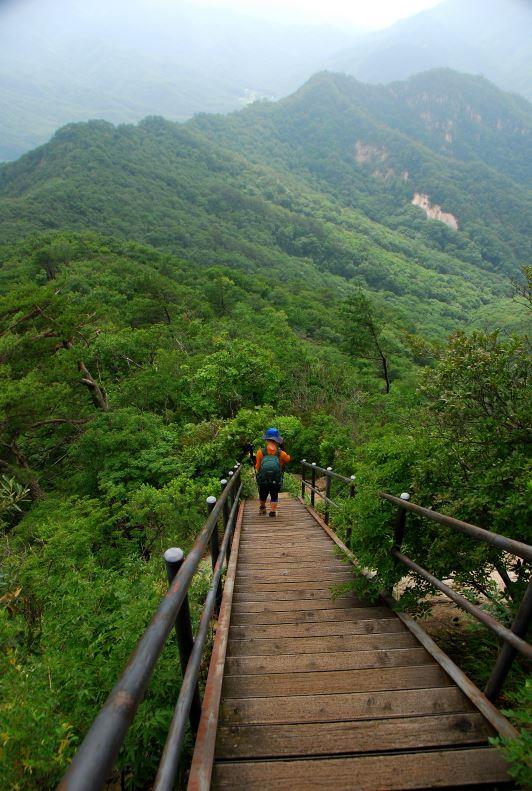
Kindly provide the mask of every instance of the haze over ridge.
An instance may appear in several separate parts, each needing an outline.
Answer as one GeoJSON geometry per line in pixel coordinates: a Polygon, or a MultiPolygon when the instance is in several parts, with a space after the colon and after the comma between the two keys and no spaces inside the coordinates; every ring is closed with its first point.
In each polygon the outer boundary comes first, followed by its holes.
{"type": "Polygon", "coordinates": [[[523,38],[532,25],[532,10],[519,0],[491,0],[486,14],[486,4],[471,0],[465,7],[450,0],[379,32],[357,37],[352,30],[300,25],[279,25],[218,8],[202,8],[184,2],[175,7],[170,18],[133,14],[135,6],[118,4],[72,4],[58,16],[50,12],[57,0],[47,0],[27,3],[6,3],[0,11],[0,100],[2,123],[0,159],[12,159],[49,138],[55,130],[67,122],[101,118],[117,123],[138,120],[153,113],[181,121],[199,112],[228,112],[260,97],[279,98],[294,91],[314,73],[324,68],[351,73],[367,82],[389,82],[439,65],[482,74],[506,89],[520,90],[527,96],[526,72],[532,73],[531,46],[523,38]],[[443,23],[451,45],[435,46],[442,38],[443,23]],[[503,62],[497,53],[505,48],[512,55],[503,62]],[[522,42],[510,48],[510,40],[522,42]]]}

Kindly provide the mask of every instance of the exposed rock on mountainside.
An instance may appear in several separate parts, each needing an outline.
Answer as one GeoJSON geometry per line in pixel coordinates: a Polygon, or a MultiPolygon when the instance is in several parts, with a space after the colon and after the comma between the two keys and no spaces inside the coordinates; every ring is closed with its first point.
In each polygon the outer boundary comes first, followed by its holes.
{"type": "Polygon", "coordinates": [[[440,205],[431,205],[429,196],[425,194],[415,193],[412,202],[413,205],[418,206],[423,209],[429,219],[437,220],[444,223],[449,227],[457,231],[459,227],[456,217],[452,213],[444,212],[440,205]]]}

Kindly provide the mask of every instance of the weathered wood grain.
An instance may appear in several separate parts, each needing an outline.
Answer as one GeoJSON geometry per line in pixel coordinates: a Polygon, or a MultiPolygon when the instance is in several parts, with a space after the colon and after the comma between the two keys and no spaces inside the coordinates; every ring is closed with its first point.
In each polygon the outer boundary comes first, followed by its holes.
{"type": "Polygon", "coordinates": [[[250,676],[224,676],[223,697],[283,697],[289,695],[315,695],[335,693],[374,691],[450,686],[452,682],[439,666],[435,664],[411,667],[395,668],[366,669],[345,671],[325,671],[313,673],[280,673],[250,676]]]}
{"type": "MultiPolygon", "coordinates": [[[[331,589],[325,588],[320,589],[308,590],[272,591],[254,591],[234,594],[233,599],[235,603],[268,601],[313,600],[328,599],[329,601],[336,600],[332,593],[331,589]]],[[[347,598],[354,603],[361,603],[364,601],[350,594],[347,598]]],[[[370,606],[370,602],[366,600],[363,606],[370,606]]]]}
{"type": "Polygon", "coordinates": [[[358,787],[367,791],[405,791],[409,789],[446,788],[456,778],[461,789],[482,782],[504,782],[509,780],[504,759],[494,748],[472,748],[472,749],[409,753],[395,755],[363,756],[317,760],[289,760],[216,763],[213,774],[213,787],[221,789],[259,789],[263,791],[278,791],[282,789],[317,789],[332,788],[336,791],[352,791],[358,787]]]}
{"type": "Polygon", "coordinates": [[[235,640],[233,636],[234,632],[232,627],[230,634],[228,654],[232,656],[261,656],[287,654],[297,654],[351,651],[368,651],[402,649],[418,647],[418,643],[412,635],[407,632],[369,634],[344,634],[310,637],[280,638],[270,637],[263,639],[256,639],[235,640]]]}
{"type": "Polygon", "coordinates": [[[461,713],[463,714],[336,722],[328,723],[297,723],[278,725],[248,725],[220,726],[218,733],[216,751],[217,757],[226,759],[310,755],[356,754],[375,751],[376,745],[380,751],[414,749],[487,743],[487,739],[495,733],[479,713],[461,713]]]}
{"type": "Polygon", "coordinates": [[[232,698],[224,696],[221,704],[220,721],[230,725],[272,723],[284,724],[304,722],[322,722],[415,716],[471,712],[474,707],[462,692],[455,687],[446,687],[357,693],[310,695],[288,695],[283,698],[281,706],[278,698],[232,698]]]}
{"type": "Polygon", "coordinates": [[[333,580],[319,581],[321,580],[292,580],[288,577],[281,582],[259,582],[247,580],[239,583],[235,587],[235,592],[255,591],[255,590],[264,592],[268,591],[297,590],[310,590],[327,588],[333,592],[338,586],[351,585],[353,577],[344,581],[336,582],[333,580]]]}
{"type": "Polygon", "coordinates": [[[423,648],[415,648],[350,651],[287,654],[232,656],[227,657],[225,671],[227,675],[250,675],[280,673],[320,672],[326,670],[334,670],[338,671],[355,669],[414,666],[433,664],[433,660],[423,648]]]}
{"type": "Polygon", "coordinates": [[[361,608],[308,610],[303,610],[288,612],[239,613],[232,616],[232,625],[268,623],[297,623],[327,621],[354,621],[389,617],[389,611],[384,608],[361,608]]]}
{"type": "Polygon", "coordinates": [[[324,599],[298,599],[294,598],[287,600],[283,600],[273,599],[269,601],[240,601],[235,604],[233,611],[235,615],[241,613],[253,613],[281,611],[294,611],[328,609],[337,609],[356,608],[357,604],[353,598],[347,597],[343,597],[335,599],[329,597],[324,599]]]}
{"type": "Polygon", "coordinates": [[[232,640],[245,640],[265,638],[275,640],[282,638],[306,638],[329,635],[331,636],[358,635],[407,632],[406,628],[397,618],[393,617],[387,618],[346,622],[326,622],[295,624],[251,624],[231,627],[230,636],[232,640]]]}

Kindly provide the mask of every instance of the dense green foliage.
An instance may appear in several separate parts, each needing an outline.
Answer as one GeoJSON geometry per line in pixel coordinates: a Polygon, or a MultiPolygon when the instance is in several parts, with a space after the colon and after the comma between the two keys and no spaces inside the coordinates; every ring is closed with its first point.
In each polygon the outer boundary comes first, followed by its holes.
{"type": "MultiPolygon", "coordinates": [[[[352,549],[390,587],[404,575],[390,559],[394,513],[376,497],[379,490],[411,491],[414,500],[514,537],[530,541],[526,494],[529,477],[529,360],[526,338],[512,331],[524,327],[530,291],[520,280],[515,301],[510,280],[529,249],[523,232],[526,190],[492,168],[450,160],[392,130],[386,143],[397,162],[467,204],[468,217],[457,232],[421,217],[396,179],[383,180],[352,154],[359,133],[377,129],[354,104],[355,83],[321,74],[292,99],[277,106],[265,104],[228,119],[202,117],[186,127],[151,118],[133,129],[97,122],[60,129],[52,143],[1,169],[0,384],[1,671],[6,695],[0,707],[0,761],[3,785],[14,790],[53,788],[166,588],[160,553],[170,544],[189,549],[204,518],[204,498],[219,489],[219,479],[268,424],[280,427],[291,454],[357,476],[358,496],[344,505],[334,527],[353,526],[352,549]],[[480,194],[465,187],[469,167],[488,191],[500,189],[499,224],[490,226],[480,194]],[[523,215],[511,217],[511,195],[522,201],[523,215]]],[[[472,595],[482,594],[509,621],[522,592],[527,571],[458,536],[411,521],[404,544],[410,554],[472,595]],[[493,568],[510,580],[506,587],[493,585],[493,568]]],[[[177,691],[175,650],[169,644],[119,762],[126,788],[141,788],[151,778],[177,691]]],[[[196,620],[210,574],[205,563],[191,593],[196,620]]],[[[429,588],[413,579],[402,603],[418,606],[429,588]]]]}

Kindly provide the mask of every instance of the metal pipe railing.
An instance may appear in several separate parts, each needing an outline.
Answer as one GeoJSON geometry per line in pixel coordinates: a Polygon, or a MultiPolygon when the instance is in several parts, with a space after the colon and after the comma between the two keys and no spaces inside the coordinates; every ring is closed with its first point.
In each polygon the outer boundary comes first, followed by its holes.
{"type": "Polygon", "coordinates": [[[401,508],[415,513],[430,520],[455,529],[475,539],[492,545],[511,554],[516,555],[527,561],[532,561],[532,546],[523,543],[448,516],[410,502],[404,498],[400,498],[382,491],[379,496],[389,501],[401,508]]]}
{"type": "MultiPolygon", "coordinates": [[[[301,462],[302,469],[301,480],[301,498],[305,498],[306,489],[310,490],[311,494],[310,501],[311,507],[315,508],[315,495],[319,496],[325,504],[324,515],[324,521],[328,526],[330,519],[330,507],[341,508],[331,497],[331,488],[332,480],[338,480],[345,484],[349,485],[349,497],[355,497],[355,477],[354,475],[349,478],[334,472],[331,467],[324,468],[320,467],[315,463],[308,463],[304,458],[301,462]],[[316,475],[317,471],[326,477],[326,484],[325,493],[316,487],[316,475]],[[310,484],[305,475],[306,468],[312,471],[310,484]]],[[[350,530],[348,529],[346,540],[349,544],[350,538],[350,530]]]]}
{"type": "Polygon", "coordinates": [[[184,560],[167,593],[161,602],[149,625],[141,637],[121,677],[115,685],[80,746],[58,788],[62,791],[94,791],[104,786],[107,781],[127,732],[139,705],[143,698],[157,662],[182,606],[194,575],[210,541],[227,498],[238,489],[241,475],[241,465],[237,465],[218,501],[214,505],[190,552],[184,560]]]}
{"type": "Polygon", "coordinates": [[[532,660],[532,646],[505,627],[490,615],[461,595],[396,549],[392,548],[392,555],[409,568],[447,596],[463,609],[468,612],[485,625],[501,639],[508,643],[527,658],[532,660]]]}
{"type": "Polygon", "coordinates": [[[394,533],[394,543],[390,553],[397,559],[489,628],[503,643],[489,680],[483,693],[491,701],[497,699],[518,651],[528,659],[532,659],[532,646],[524,640],[532,620],[532,577],[510,630],[478,606],[474,604],[419,565],[400,551],[406,528],[406,516],[409,511],[434,522],[438,523],[527,561],[532,561],[532,546],[501,535],[409,502],[410,497],[407,492],[398,497],[381,491],[380,496],[398,507],[394,533]]]}
{"type": "Polygon", "coordinates": [[[356,476],[351,476],[351,479],[335,472],[330,468],[322,468],[314,464],[308,463],[305,458],[301,462],[302,467],[310,469],[314,469],[319,472],[328,477],[337,479],[347,484],[353,484],[354,478],[356,476]]]}
{"type": "Polygon", "coordinates": [[[179,760],[186,730],[186,726],[200,672],[203,653],[208,634],[212,616],[218,604],[217,599],[224,561],[228,552],[236,521],[236,517],[242,486],[241,484],[228,518],[227,525],[216,563],[210,589],[207,595],[193,648],[185,671],[171,724],[153,788],[153,791],[172,791],[179,766],[179,760]]]}

